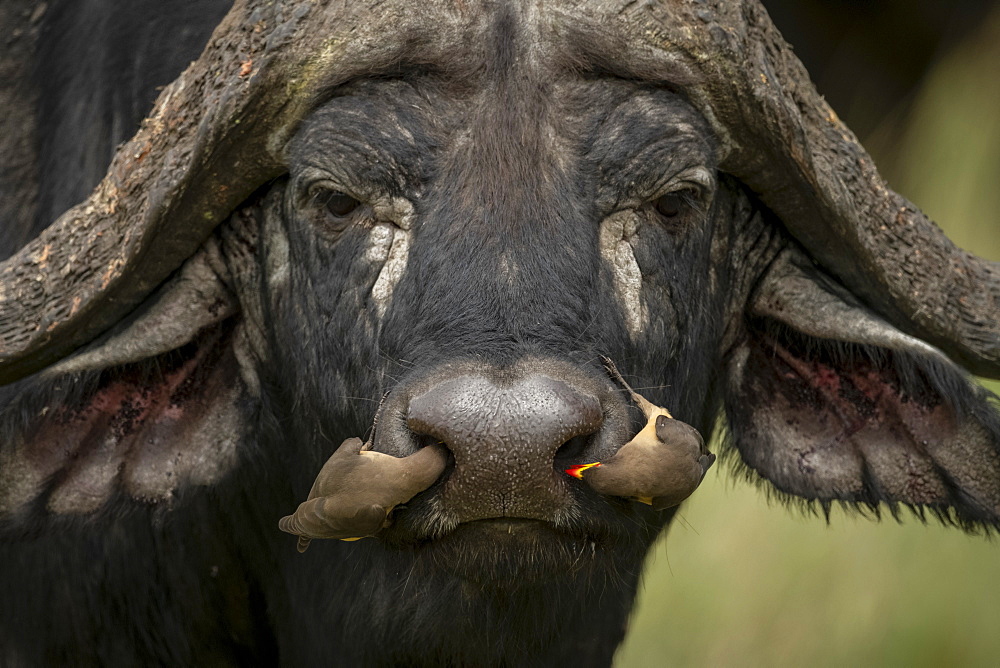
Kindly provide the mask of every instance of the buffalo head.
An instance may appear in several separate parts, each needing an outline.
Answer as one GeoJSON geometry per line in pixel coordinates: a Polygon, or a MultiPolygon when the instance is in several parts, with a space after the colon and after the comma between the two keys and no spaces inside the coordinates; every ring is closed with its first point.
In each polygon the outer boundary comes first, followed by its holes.
{"type": "MultiPolygon", "coordinates": [[[[290,2],[237,2],[199,60],[163,94],[139,134],[121,149],[99,189],[0,267],[0,378],[12,384],[0,452],[0,516],[8,530],[82,551],[98,530],[117,536],[97,543],[119,559],[136,534],[135,560],[177,557],[160,570],[165,590],[182,580],[206,589],[196,611],[209,617],[219,607],[259,634],[288,662],[446,663],[607,662],[622,634],[645,552],[683,497],[649,505],[646,490],[677,470],[695,486],[710,460],[701,449],[723,407],[730,439],[724,454],[788,494],[819,502],[926,509],[970,529],[1000,525],[1000,421],[967,372],[1000,374],[1000,285],[995,266],[955,248],[923,214],[884,184],[866,153],[820,97],[758,3],[644,3],[390,2],[371,7],[290,2]],[[322,464],[344,439],[355,436],[330,461],[311,498],[358,498],[361,510],[324,535],[375,540],[323,543],[300,557],[275,524],[303,500],[322,464]],[[607,473],[580,481],[564,470],[625,455],[646,423],[659,441],[686,453],[662,475],[632,487],[607,473]],[[638,394],[608,373],[604,359],[612,359],[638,394]],[[204,566],[219,563],[232,574],[217,581],[204,566]]],[[[179,624],[187,638],[204,631],[196,613],[179,624]]]]}

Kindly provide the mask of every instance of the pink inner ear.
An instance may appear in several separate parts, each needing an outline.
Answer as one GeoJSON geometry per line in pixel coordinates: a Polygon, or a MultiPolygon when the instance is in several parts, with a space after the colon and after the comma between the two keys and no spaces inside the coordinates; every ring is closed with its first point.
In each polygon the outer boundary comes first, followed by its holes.
{"type": "Polygon", "coordinates": [[[773,350],[773,362],[787,384],[793,386],[804,384],[795,395],[801,398],[811,392],[815,410],[833,412],[845,434],[852,433],[876,422],[884,421],[896,413],[900,404],[909,402],[902,397],[896,381],[883,372],[878,371],[867,363],[853,365],[844,371],[817,360],[797,357],[784,347],[776,343],[773,350]]]}
{"type": "Polygon", "coordinates": [[[240,390],[236,365],[229,343],[229,332],[218,328],[202,335],[186,357],[178,357],[179,352],[159,358],[163,366],[136,365],[124,368],[77,406],[46,408],[26,433],[18,451],[39,486],[48,481],[51,491],[47,506],[56,513],[87,513],[98,509],[119,486],[136,498],[151,502],[168,500],[179,485],[188,481],[203,484],[217,478],[232,461],[237,433],[229,422],[240,390]]]}
{"type": "Polygon", "coordinates": [[[928,386],[915,394],[906,394],[894,370],[888,365],[880,368],[860,353],[843,363],[794,351],[773,337],[764,336],[750,348],[744,380],[744,396],[748,398],[758,446],[742,448],[748,463],[786,492],[808,497],[866,500],[874,497],[917,504],[939,503],[949,497],[934,460],[958,434],[954,413],[928,386]]]}

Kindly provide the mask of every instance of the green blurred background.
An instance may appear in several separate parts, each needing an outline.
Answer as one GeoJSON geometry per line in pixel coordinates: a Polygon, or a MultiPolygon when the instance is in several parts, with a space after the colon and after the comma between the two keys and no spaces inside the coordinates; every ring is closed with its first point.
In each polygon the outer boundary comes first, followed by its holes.
{"type": "MultiPolygon", "coordinates": [[[[889,518],[878,523],[835,510],[829,522],[767,500],[765,493],[722,468],[713,470],[650,554],[640,601],[616,660],[617,668],[687,666],[1000,666],[1000,540],[975,537],[907,516],[901,525],[889,518]]],[[[824,2],[765,2],[780,28],[808,66],[821,91],[864,142],[890,184],[930,214],[956,243],[992,260],[1000,260],[1000,9],[998,2],[824,2]]],[[[1000,392],[1000,383],[986,382],[994,392],[1000,392]]]]}

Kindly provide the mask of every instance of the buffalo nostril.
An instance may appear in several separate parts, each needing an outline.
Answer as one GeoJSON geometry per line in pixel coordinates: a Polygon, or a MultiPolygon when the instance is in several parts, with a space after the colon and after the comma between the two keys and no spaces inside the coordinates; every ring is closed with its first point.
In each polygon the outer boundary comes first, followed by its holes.
{"type": "Polygon", "coordinates": [[[452,448],[443,440],[437,437],[431,435],[416,433],[416,445],[417,449],[422,449],[427,447],[440,446],[444,449],[446,456],[446,461],[445,476],[454,466],[454,456],[452,448]]]}
{"type": "Polygon", "coordinates": [[[537,374],[502,383],[477,375],[464,375],[439,382],[409,401],[406,423],[408,429],[421,441],[427,437],[443,443],[453,456],[454,466],[442,493],[445,503],[457,509],[456,513],[462,521],[487,517],[508,516],[547,518],[568,502],[565,487],[554,472],[559,460],[584,456],[605,421],[601,400],[566,381],[537,374]]]}
{"type": "Polygon", "coordinates": [[[575,436],[566,441],[556,452],[554,465],[557,470],[561,470],[569,465],[581,463],[593,450],[594,434],[597,432],[592,432],[588,434],[575,436]]]}

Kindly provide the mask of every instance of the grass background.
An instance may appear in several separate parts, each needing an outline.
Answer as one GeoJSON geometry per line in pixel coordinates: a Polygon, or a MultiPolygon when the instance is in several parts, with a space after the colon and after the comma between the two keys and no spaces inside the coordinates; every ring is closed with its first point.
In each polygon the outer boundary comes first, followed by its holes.
{"type": "MultiPolygon", "coordinates": [[[[891,519],[875,522],[835,511],[830,522],[767,501],[762,491],[717,468],[680,512],[667,537],[654,546],[649,558],[642,592],[626,641],[616,657],[616,668],[684,666],[1000,666],[1000,540],[986,540],[907,517],[901,525],[891,519]]],[[[886,115],[880,126],[863,140],[891,185],[925,210],[958,245],[1000,262],[1000,11],[995,9],[991,18],[932,65],[914,99],[886,115]]],[[[1000,392],[1000,383],[986,383],[995,392],[1000,392]]]]}

